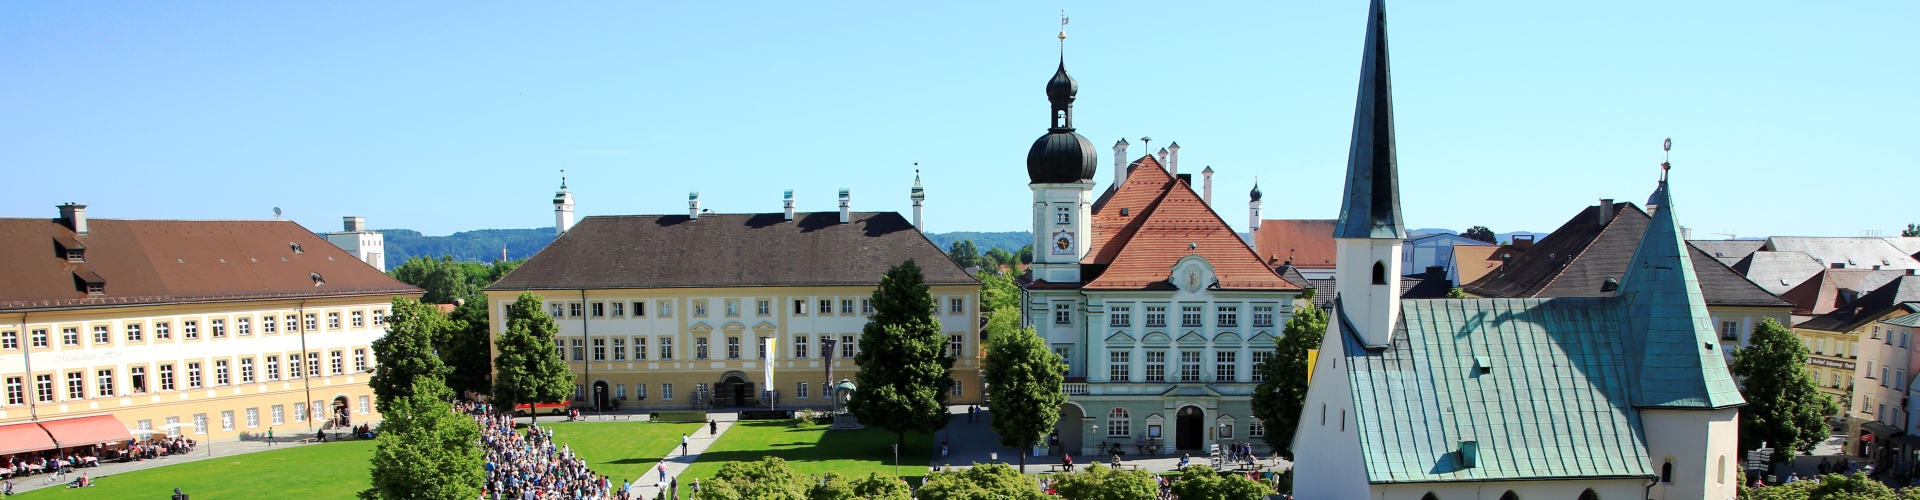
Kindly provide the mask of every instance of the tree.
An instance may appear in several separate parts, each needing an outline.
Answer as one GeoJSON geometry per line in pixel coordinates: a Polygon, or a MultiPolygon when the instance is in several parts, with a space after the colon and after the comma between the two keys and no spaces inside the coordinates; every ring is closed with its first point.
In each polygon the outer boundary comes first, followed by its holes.
{"type": "Polygon", "coordinates": [[[1033,261],[1033,244],[1027,244],[1015,253],[1020,264],[1031,264],[1033,261]]]}
{"type": "Polygon", "coordinates": [[[1040,500],[1045,497],[1040,491],[1036,480],[1017,471],[1008,465],[995,463],[987,464],[974,463],[971,468],[931,473],[914,495],[920,500],[1040,500]]]}
{"type": "Polygon", "coordinates": [[[933,432],[945,427],[952,420],[945,406],[952,385],[951,370],[954,360],[944,351],[947,339],[934,315],[936,306],[920,268],[912,259],[886,271],[871,298],[874,310],[863,330],[854,360],[858,368],[858,390],[854,391],[848,403],[848,410],[863,423],[896,433],[898,443],[904,446],[904,436],[907,431],[933,432]]]}
{"type": "Polygon", "coordinates": [[[420,301],[438,304],[450,304],[460,299],[478,295],[482,286],[476,286],[469,278],[466,268],[453,260],[452,256],[444,256],[439,259],[424,257],[412,257],[388,274],[396,279],[427,290],[420,301]]]}
{"type": "Polygon", "coordinates": [[[902,478],[894,477],[885,477],[871,471],[868,477],[855,480],[851,485],[851,496],[845,500],[859,499],[864,500],[913,500],[912,491],[902,478]]]}
{"type": "Polygon", "coordinates": [[[558,328],[551,316],[542,309],[543,297],[526,291],[509,307],[506,330],[495,343],[499,353],[494,360],[496,371],[491,395],[496,407],[504,411],[510,411],[519,404],[566,401],[575,391],[574,375],[563,361],[554,337],[558,328]]]}
{"type": "Polygon", "coordinates": [[[950,246],[948,254],[951,259],[962,268],[971,268],[981,265],[981,254],[972,240],[961,240],[953,242],[950,246]]]}
{"type": "Polygon", "coordinates": [[[1283,337],[1275,343],[1275,351],[1268,361],[1255,368],[1264,376],[1264,380],[1256,389],[1251,399],[1252,414],[1266,424],[1267,431],[1263,439],[1274,452],[1289,460],[1295,459],[1291,447],[1307,392],[1308,352],[1319,348],[1327,328],[1328,320],[1326,312],[1314,307],[1300,307],[1288,321],[1283,330],[1283,337]]]}
{"type": "Polygon", "coordinates": [[[1178,498],[1198,498],[1224,500],[1260,500],[1273,493],[1273,490],[1240,474],[1220,474],[1209,466],[1201,465],[1191,465],[1182,469],[1181,480],[1173,484],[1172,491],[1178,498]]]}
{"type": "Polygon", "coordinates": [[[997,435],[1001,445],[1020,450],[1020,472],[1024,473],[1026,450],[1038,446],[1058,421],[1060,408],[1067,398],[1063,390],[1066,364],[1033,329],[1019,327],[1019,312],[1013,308],[998,309],[990,316],[987,327],[987,355],[983,362],[983,378],[987,385],[993,413],[991,428],[997,435]]]}
{"type": "Polygon", "coordinates": [[[995,272],[988,272],[984,270],[975,276],[982,281],[980,308],[982,313],[989,313],[1004,309],[1017,309],[1019,298],[1019,290],[1012,277],[995,272]]]}
{"type": "Polygon", "coordinates": [[[484,295],[463,301],[451,314],[451,326],[437,341],[435,346],[441,353],[448,370],[446,377],[448,386],[458,394],[490,394],[492,368],[490,336],[491,331],[488,307],[484,295]]]}
{"type": "Polygon", "coordinates": [[[454,412],[446,398],[452,394],[437,377],[425,376],[416,380],[408,395],[396,398],[382,411],[383,417],[370,471],[372,487],[358,494],[359,498],[367,500],[469,500],[480,496],[485,479],[484,466],[486,459],[483,449],[479,446],[480,430],[474,419],[454,412]]]}
{"type": "Polygon", "coordinates": [[[1449,290],[1445,296],[1445,298],[1452,299],[1465,299],[1472,298],[1459,287],[1454,287],[1449,290]]]}
{"type": "Polygon", "coordinates": [[[1906,229],[1902,230],[1901,237],[1920,237],[1920,224],[1911,224],[1910,222],[1906,229]]]}
{"type": "Polygon", "coordinates": [[[388,412],[394,399],[413,395],[416,381],[428,378],[438,379],[446,375],[446,367],[433,348],[433,339],[454,326],[433,306],[397,296],[392,301],[385,334],[372,342],[373,358],[378,361],[369,383],[375,398],[376,407],[382,415],[388,412]]]}
{"type": "Polygon", "coordinates": [[[1463,233],[1460,236],[1470,239],[1487,243],[1495,243],[1497,239],[1497,235],[1488,228],[1484,226],[1474,226],[1463,233]]]}
{"type": "Polygon", "coordinates": [[[1019,263],[1018,258],[1014,253],[1002,248],[996,248],[989,249],[983,256],[983,264],[987,267],[993,270],[996,274],[1006,272],[1001,269],[1003,267],[1011,269],[1016,268],[1019,263]]]}
{"type": "Polygon", "coordinates": [[[777,457],[766,457],[756,462],[745,461],[729,462],[723,465],[710,482],[702,484],[701,498],[718,500],[745,499],[780,499],[803,500],[809,498],[809,491],[816,484],[813,480],[792,470],[785,460],[777,457]]]}
{"type": "MultiPolygon", "coordinates": [[[[1834,401],[1819,391],[1817,383],[1803,367],[1809,358],[1806,346],[1786,328],[1768,317],[1753,329],[1749,346],[1736,352],[1732,373],[1743,379],[1741,394],[1748,404],[1740,410],[1740,447],[1743,451],[1759,448],[1763,442],[1785,450],[1808,452],[1831,434],[1823,417],[1839,411],[1834,401]]],[[[1794,455],[1791,451],[1772,454],[1774,463],[1784,463],[1794,455]]]]}
{"type": "MultiPolygon", "coordinates": [[[[1054,476],[1056,489],[1063,498],[1077,500],[1154,500],[1158,493],[1158,486],[1154,475],[1144,470],[1122,471],[1093,463],[1083,471],[1065,473],[1054,476]]],[[[1187,498],[1208,498],[1204,497],[1182,497],[1187,498]]]]}

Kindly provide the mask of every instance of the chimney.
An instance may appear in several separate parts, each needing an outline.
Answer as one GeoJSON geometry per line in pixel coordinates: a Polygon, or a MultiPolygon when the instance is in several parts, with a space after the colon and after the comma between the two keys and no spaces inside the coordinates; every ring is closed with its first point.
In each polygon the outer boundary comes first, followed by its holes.
{"type": "Polygon", "coordinates": [[[850,204],[850,193],[848,189],[842,187],[838,194],[840,214],[839,219],[841,223],[847,223],[851,221],[850,204]]]}
{"type": "Polygon", "coordinates": [[[795,211],[795,202],[792,189],[787,189],[784,193],[783,203],[784,209],[784,220],[791,221],[794,219],[795,211]]]}
{"type": "Polygon", "coordinates": [[[1445,267],[1441,266],[1427,266],[1425,273],[1426,277],[1433,279],[1441,279],[1445,277],[1447,273],[1445,267]]]}
{"type": "Polygon", "coordinates": [[[1202,170],[1203,184],[1203,202],[1211,209],[1212,205],[1211,201],[1212,195],[1212,185],[1211,178],[1214,172],[1209,165],[1202,170]]]}
{"type": "Polygon", "coordinates": [[[699,195],[697,191],[689,193],[689,216],[691,220],[698,220],[701,212],[700,206],[699,195]]]}
{"type": "Polygon", "coordinates": [[[1114,169],[1115,173],[1114,188],[1116,189],[1125,182],[1127,175],[1127,151],[1129,144],[1124,138],[1116,142],[1113,147],[1114,155],[1114,169]]]}
{"type": "Polygon", "coordinates": [[[1176,177],[1180,183],[1191,186],[1191,174],[1177,174],[1176,177]]]}
{"type": "Polygon", "coordinates": [[[88,225],[86,215],[86,205],[82,205],[69,202],[69,203],[57,206],[60,214],[60,222],[79,235],[83,235],[88,234],[88,225]]]}
{"type": "Polygon", "coordinates": [[[1157,157],[1164,170],[1168,171],[1169,174],[1177,176],[1177,168],[1169,163],[1169,151],[1165,148],[1161,148],[1157,153],[1157,157]]]}
{"type": "Polygon", "coordinates": [[[1614,203],[1614,199],[1599,199],[1599,209],[1597,215],[1597,224],[1602,227],[1607,226],[1611,221],[1613,216],[1613,212],[1612,208],[1614,203]]]}
{"type": "Polygon", "coordinates": [[[1534,243],[1534,236],[1530,234],[1517,234],[1513,236],[1511,244],[1514,249],[1523,251],[1531,248],[1534,243]]]}
{"type": "Polygon", "coordinates": [[[364,217],[360,216],[345,216],[343,219],[345,232],[359,232],[365,230],[364,217]]]}
{"type": "Polygon", "coordinates": [[[1681,240],[1685,241],[1687,240],[1691,240],[1691,228],[1683,226],[1679,228],[1680,232],[1681,240]]]}
{"type": "Polygon", "coordinates": [[[1162,150],[1166,152],[1164,160],[1167,162],[1169,173],[1178,174],[1178,152],[1180,149],[1176,141],[1170,143],[1168,147],[1162,150]]]}

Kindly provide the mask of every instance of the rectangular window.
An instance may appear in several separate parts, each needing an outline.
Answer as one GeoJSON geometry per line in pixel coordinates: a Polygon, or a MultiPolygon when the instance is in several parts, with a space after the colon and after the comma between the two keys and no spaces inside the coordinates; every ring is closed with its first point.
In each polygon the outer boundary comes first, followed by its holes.
{"type": "Polygon", "coordinates": [[[708,317],[708,301],[704,299],[692,301],[693,317],[708,317]]]}
{"type": "Polygon", "coordinates": [[[796,386],[796,398],[804,399],[808,397],[808,384],[805,382],[799,382],[796,386]]]}
{"type": "Polygon", "coordinates": [[[136,365],[129,367],[131,389],[134,394],[147,393],[146,374],[146,366],[136,365]]]}
{"type": "Polygon", "coordinates": [[[1072,305],[1068,303],[1055,303],[1053,309],[1053,323],[1057,325],[1068,325],[1072,324],[1072,305]]]}
{"type": "Polygon", "coordinates": [[[372,324],[376,326],[380,326],[385,324],[385,309],[374,309],[372,312],[372,324]]]}
{"type": "Polygon", "coordinates": [[[291,379],[298,379],[303,378],[304,372],[301,367],[302,365],[299,354],[289,354],[287,357],[288,377],[291,379]]]}
{"type": "Polygon", "coordinates": [[[1180,352],[1180,372],[1182,382],[1199,382],[1201,378],[1201,351],[1184,350],[1180,352]]]}
{"type": "Polygon", "coordinates": [[[1166,364],[1166,351],[1145,351],[1145,382],[1165,382],[1166,364]]]}
{"type": "Polygon", "coordinates": [[[633,301],[632,304],[633,311],[632,312],[633,317],[638,318],[642,318],[646,316],[647,305],[645,301],[633,301]]]}
{"type": "Polygon", "coordinates": [[[593,361],[600,362],[606,361],[607,357],[607,346],[606,339],[602,338],[592,339],[592,349],[593,361]]]}
{"type": "Polygon", "coordinates": [[[31,332],[31,347],[38,348],[44,348],[49,346],[49,338],[48,331],[44,329],[33,329],[31,332]]]}
{"type": "Polygon", "coordinates": [[[793,315],[807,315],[807,301],[804,299],[795,299],[793,305],[793,315]]]}
{"type": "Polygon", "coordinates": [[[274,315],[264,315],[261,319],[261,332],[264,334],[276,334],[276,323],[274,315]]]}
{"type": "Polygon", "coordinates": [[[1257,348],[1252,352],[1250,360],[1252,363],[1251,382],[1264,382],[1266,379],[1261,367],[1270,360],[1273,353],[1271,350],[1262,350],[1257,348]]]}
{"type": "Polygon", "coordinates": [[[564,304],[559,302],[549,303],[550,312],[550,316],[557,318],[564,317],[564,304]]]}
{"type": "Polygon", "coordinates": [[[964,306],[965,302],[964,298],[949,298],[949,315],[960,315],[965,313],[965,308],[964,306]]]}
{"type": "Polygon", "coordinates": [[[1216,352],[1216,382],[1237,382],[1237,367],[1236,352],[1232,351],[1216,352]]]}
{"type": "Polygon", "coordinates": [[[570,345],[571,343],[572,360],[575,362],[580,362],[585,361],[585,343],[583,339],[571,339],[570,345]]]}
{"type": "Polygon", "coordinates": [[[98,325],[93,327],[93,344],[110,344],[111,341],[109,327],[105,325],[98,325]]]}
{"type": "Polygon", "coordinates": [[[1880,376],[1879,385],[1882,387],[1888,387],[1889,371],[1888,367],[1881,367],[1880,372],[1880,376]]]}
{"type": "Polygon", "coordinates": [[[179,423],[179,417],[175,416],[169,416],[164,420],[167,425],[166,432],[169,437],[179,437],[185,433],[181,428],[174,425],[179,423]]]}
{"type": "Polygon", "coordinates": [[[251,321],[251,317],[243,317],[235,318],[235,331],[237,336],[249,336],[252,334],[251,321]]]}
{"type": "Polygon", "coordinates": [[[182,322],[183,326],[183,337],[190,340],[199,338],[198,322],[195,320],[186,320],[182,322]]]}
{"type": "Polygon", "coordinates": [[[350,313],[351,321],[351,327],[357,329],[365,327],[364,316],[364,311],[355,310],[350,313]]]}
{"type": "Polygon", "coordinates": [[[794,355],[794,359],[806,359],[809,355],[809,349],[808,342],[809,336],[805,335],[798,335],[794,337],[793,345],[794,355]]]}
{"type": "Polygon", "coordinates": [[[1166,327],[1166,306],[1145,306],[1145,326],[1150,327],[1166,327]]]}
{"type": "Polygon", "coordinates": [[[1071,224],[1071,207],[1056,207],[1056,224],[1063,225],[1071,224]]]}
{"type": "Polygon", "coordinates": [[[648,388],[647,384],[642,383],[640,384],[635,384],[634,389],[636,398],[640,400],[645,400],[647,397],[648,388]]]}
{"type": "Polygon", "coordinates": [[[872,315],[874,312],[870,299],[860,299],[861,306],[861,310],[863,315],[872,315]]]}
{"type": "MultiPolygon", "coordinates": [[[[648,357],[648,341],[647,337],[633,337],[633,344],[634,348],[633,351],[635,360],[646,360],[648,357]]],[[[664,357],[664,353],[662,359],[671,359],[664,357]]],[[[664,337],[662,341],[667,341],[664,337]]]]}
{"type": "Polygon", "coordinates": [[[591,305],[591,316],[597,318],[605,317],[606,310],[604,302],[593,302],[591,305]]]}
{"type": "Polygon", "coordinates": [[[307,352],[307,367],[306,371],[308,377],[315,377],[320,376],[321,373],[319,357],[320,352],[307,352]]]}
{"type": "Polygon", "coordinates": [[[240,359],[240,374],[242,383],[251,383],[255,382],[254,365],[254,359],[250,357],[240,359]]]}
{"type": "Polygon", "coordinates": [[[334,350],[329,353],[329,366],[333,375],[340,375],[345,373],[344,368],[344,352],[341,350],[334,350]]]}
{"type": "Polygon", "coordinates": [[[1202,306],[1181,306],[1181,323],[1182,327],[1202,327],[1202,306]]]}
{"type": "Polygon", "coordinates": [[[841,307],[840,313],[844,315],[852,315],[854,312],[854,300],[850,299],[843,299],[840,301],[841,307]]]}
{"type": "Polygon", "coordinates": [[[84,383],[84,373],[76,371],[67,373],[67,400],[77,400],[86,398],[84,383]]]}
{"type": "MultiPolygon", "coordinates": [[[[612,361],[626,361],[626,348],[625,343],[627,341],[623,338],[614,338],[612,341],[612,361]]],[[[644,359],[644,349],[640,349],[638,359],[644,359]]],[[[640,339],[638,343],[644,343],[644,339],[640,339]]]]}
{"type": "Polygon", "coordinates": [[[112,369],[103,369],[96,372],[96,389],[98,397],[110,397],[115,395],[114,377],[112,369]]]}
{"type": "Polygon", "coordinates": [[[306,404],[302,402],[297,402],[293,404],[292,412],[295,422],[305,422],[307,417],[306,404]]]}
{"type": "Polygon", "coordinates": [[[709,337],[695,337],[696,346],[695,360],[705,360],[709,359],[709,337]]]}
{"type": "Polygon", "coordinates": [[[230,384],[229,360],[215,360],[216,381],[216,385],[223,386],[230,384]]]}
{"type": "Polygon", "coordinates": [[[1894,378],[1894,389],[1898,391],[1905,391],[1905,381],[1906,379],[1905,370],[1896,370],[1894,378]]]}
{"type": "Polygon", "coordinates": [[[293,314],[289,314],[284,317],[284,324],[286,333],[296,333],[300,331],[299,324],[299,317],[293,314]]]}
{"type": "Polygon", "coordinates": [[[661,386],[661,396],[663,400],[673,400],[674,396],[674,391],[673,384],[669,383],[663,383],[661,386]]]}
{"type": "Polygon", "coordinates": [[[626,384],[615,384],[615,400],[624,400],[627,395],[627,388],[626,384]]]}
{"type": "Polygon", "coordinates": [[[191,362],[187,364],[188,380],[188,388],[200,388],[204,386],[202,378],[201,365],[199,362],[191,362]]]}
{"type": "Polygon", "coordinates": [[[727,359],[732,360],[736,360],[740,359],[740,337],[727,337],[727,359]]]}
{"type": "Polygon", "coordinates": [[[963,396],[963,387],[965,386],[957,381],[950,385],[950,398],[958,398],[963,396]]]}
{"type": "Polygon", "coordinates": [[[1053,349],[1054,354],[1058,357],[1062,365],[1066,365],[1070,367],[1073,364],[1070,362],[1072,349],[1066,346],[1055,346],[1053,349]]]}
{"type": "Polygon", "coordinates": [[[659,339],[659,360],[674,360],[673,338],[664,336],[659,339]]]}
{"type": "Polygon", "coordinates": [[[10,376],[5,379],[6,400],[8,405],[22,405],[26,404],[24,385],[24,378],[19,376],[10,376]]]}
{"type": "Polygon", "coordinates": [[[1109,381],[1114,382],[1130,382],[1130,351],[1109,351],[1109,381]]]}
{"type": "Polygon", "coordinates": [[[62,327],[62,341],[64,346],[76,346],[80,345],[80,339],[78,329],[73,327],[62,327]]]}
{"type": "Polygon", "coordinates": [[[137,323],[129,323],[124,326],[125,337],[128,342],[140,342],[144,340],[142,325],[137,323]]]}
{"type": "Polygon", "coordinates": [[[739,310],[740,304],[739,299],[727,299],[724,304],[725,310],[725,314],[729,317],[737,317],[741,314],[739,310]]]}
{"type": "Polygon", "coordinates": [[[306,331],[319,331],[319,326],[316,314],[310,314],[305,314],[303,326],[306,331]]]}
{"type": "Polygon", "coordinates": [[[209,319],[210,333],[213,338],[224,338],[226,335],[226,329],[224,319],[209,319]]]}
{"type": "Polygon", "coordinates": [[[203,435],[208,433],[208,416],[204,413],[192,414],[193,424],[196,434],[201,434],[203,435]]]}
{"type": "Polygon", "coordinates": [[[1274,327],[1274,306],[1269,306],[1257,305],[1252,307],[1253,315],[1253,327],[1274,327]]]}
{"type": "Polygon", "coordinates": [[[367,352],[365,348],[356,348],[354,351],[354,364],[356,372],[368,372],[367,356],[367,352]]]}
{"type": "Polygon", "coordinates": [[[19,347],[19,339],[17,331],[0,331],[0,349],[9,350],[17,350],[19,347]]]}
{"type": "Polygon", "coordinates": [[[583,313],[583,304],[578,302],[567,302],[568,317],[581,317],[583,313]]]}
{"type": "Polygon", "coordinates": [[[54,402],[54,387],[53,376],[50,374],[41,374],[35,376],[36,402],[49,403],[54,402]]]}
{"type": "Polygon", "coordinates": [[[370,405],[369,396],[363,395],[358,397],[358,414],[370,414],[370,405]]]}
{"type": "Polygon", "coordinates": [[[1906,330],[1902,330],[1899,335],[1899,340],[1898,345],[1903,348],[1907,347],[1908,339],[1910,331],[1906,330]]]}
{"type": "Polygon", "coordinates": [[[1721,323],[1720,339],[1727,341],[1737,341],[1738,337],[1739,323],[1731,321],[1725,321],[1721,323]]]}
{"type": "Polygon", "coordinates": [[[1264,438],[1266,431],[1263,421],[1256,417],[1254,417],[1249,421],[1248,436],[1250,438],[1264,438]]]}
{"type": "Polygon", "coordinates": [[[222,431],[229,432],[234,431],[234,415],[232,410],[226,410],[221,412],[222,431]]]}
{"type": "Polygon", "coordinates": [[[341,329],[341,317],[339,312],[327,312],[327,328],[330,330],[337,330],[341,329]]]}
{"type": "Polygon", "coordinates": [[[1217,322],[1216,327],[1238,327],[1238,306],[1217,306],[1216,309],[1217,322]]]}
{"type": "Polygon", "coordinates": [[[1109,311],[1110,327],[1131,327],[1131,306],[1110,306],[1109,311]]]}
{"type": "Polygon", "coordinates": [[[954,334],[949,336],[948,348],[948,356],[952,358],[963,358],[965,353],[965,336],[960,334],[954,334]]]}
{"type": "Polygon", "coordinates": [[[832,301],[831,299],[821,299],[819,302],[819,306],[818,310],[820,314],[831,314],[833,310],[832,301]]]}
{"type": "Polygon", "coordinates": [[[270,419],[271,425],[284,425],[285,421],[285,413],[283,405],[272,405],[270,408],[270,419]]]}
{"type": "Polygon", "coordinates": [[[154,323],[154,332],[156,339],[164,340],[171,339],[171,333],[170,322],[164,321],[159,321],[154,323]]]}
{"type": "Polygon", "coordinates": [[[259,425],[259,413],[258,408],[248,408],[245,410],[246,414],[246,424],[248,428],[257,428],[259,425]]]}
{"type": "Polygon", "coordinates": [[[276,381],[280,380],[279,360],[279,356],[275,355],[270,355],[265,357],[264,372],[266,381],[276,381]]]}
{"type": "Polygon", "coordinates": [[[174,366],[171,364],[161,364],[158,373],[161,391],[170,391],[175,390],[175,385],[174,366]]]}
{"type": "Polygon", "coordinates": [[[625,301],[616,301],[608,304],[610,310],[609,315],[613,317],[624,317],[624,311],[625,301]]]}
{"type": "Polygon", "coordinates": [[[839,344],[841,351],[841,357],[844,359],[853,359],[857,353],[855,338],[853,335],[843,335],[839,344]]]}
{"type": "Polygon", "coordinates": [[[756,314],[759,316],[770,316],[770,300],[761,299],[756,301],[756,314]]]}

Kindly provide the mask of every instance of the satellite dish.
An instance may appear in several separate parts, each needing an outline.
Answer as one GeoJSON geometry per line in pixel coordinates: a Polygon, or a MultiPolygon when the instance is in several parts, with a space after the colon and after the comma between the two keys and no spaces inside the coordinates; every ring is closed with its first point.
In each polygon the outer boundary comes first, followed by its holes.
{"type": "Polygon", "coordinates": [[[281,217],[283,213],[282,209],[279,207],[274,207],[272,211],[275,218],[277,219],[281,217]]]}

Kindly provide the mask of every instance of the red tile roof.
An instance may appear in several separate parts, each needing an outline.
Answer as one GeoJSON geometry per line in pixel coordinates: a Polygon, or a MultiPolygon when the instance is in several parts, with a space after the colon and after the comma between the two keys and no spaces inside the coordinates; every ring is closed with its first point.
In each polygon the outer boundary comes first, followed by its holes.
{"type": "Polygon", "coordinates": [[[1263,220],[1261,226],[1252,234],[1259,249],[1260,256],[1270,262],[1283,262],[1291,260],[1294,267],[1306,269],[1331,269],[1337,265],[1337,249],[1333,235],[1337,220],[1263,220]]]}
{"type": "Polygon", "coordinates": [[[1179,259],[1198,254],[1214,267],[1219,288],[1245,290],[1301,290],[1302,285],[1289,282],[1264,263],[1246,244],[1189,186],[1179,182],[1149,156],[1136,161],[1128,179],[1094,215],[1093,247],[1081,264],[1104,266],[1104,270],[1085,285],[1085,289],[1112,290],[1172,289],[1167,277],[1179,259]],[[1128,210],[1127,216],[1119,215],[1122,209],[1128,210]]]}
{"type": "Polygon", "coordinates": [[[1453,251],[1453,261],[1456,267],[1458,284],[1473,283],[1499,266],[1501,262],[1497,256],[1504,252],[1512,253],[1511,246],[1465,245],[1455,245],[1451,247],[1453,251]]]}

